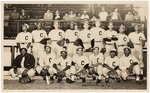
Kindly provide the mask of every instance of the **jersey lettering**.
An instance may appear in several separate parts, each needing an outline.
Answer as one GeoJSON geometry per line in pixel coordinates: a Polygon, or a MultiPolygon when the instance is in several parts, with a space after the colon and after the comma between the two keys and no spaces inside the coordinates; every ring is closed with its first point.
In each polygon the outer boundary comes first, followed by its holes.
{"type": "Polygon", "coordinates": [[[51,63],[51,59],[53,58],[49,58],[49,63],[51,63]]]}
{"type": "Polygon", "coordinates": [[[43,37],[43,33],[40,33],[40,37],[43,37]]]}
{"type": "Polygon", "coordinates": [[[122,39],[125,41],[128,39],[125,37],[122,39]]]}
{"type": "Polygon", "coordinates": [[[81,65],[83,66],[85,62],[83,61],[81,61],[81,65]]]}
{"type": "Polygon", "coordinates": [[[25,36],[25,40],[28,40],[28,36],[25,36]]]}
{"type": "Polygon", "coordinates": [[[112,66],[115,67],[116,66],[116,62],[112,62],[112,66]]]}
{"type": "Polygon", "coordinates": [[[68,62],[66,62],[66,66],[68,66],[68,62]]]}
{"type": "Polygon", "coordinates": [[[97,62],[99,62],[99,58],[97,58],[97,62]]]}
{"type": "Polygon", "coordinates": [[[130,64],[134,63],[133,62],[132,58],[131,60],[130,58],[130,64]]]}
{"type": "Polygon", "coordinates": [[[91,34],[89,32],[87,35],[87,38],[90,38],[91,34]]]}
{"type": "Polygon", "coordinates": [[[99,31],[99,35],[102,35],[102,31],[99,31]]]}
{"type": "Polygon", "coordinates": [[[78,36],[78,32],[73,33],[76,35],[74,36],[78,36]]]}
{"type": "Polygon", "coordinates": [[[139,40],[142,41],[142,37],[140,35],[139,40]]]}
{"type": "Polygon", "coordinates": [[[62,36],[62,34],[63,33],[59,32],[59,36],[62,36]]]}

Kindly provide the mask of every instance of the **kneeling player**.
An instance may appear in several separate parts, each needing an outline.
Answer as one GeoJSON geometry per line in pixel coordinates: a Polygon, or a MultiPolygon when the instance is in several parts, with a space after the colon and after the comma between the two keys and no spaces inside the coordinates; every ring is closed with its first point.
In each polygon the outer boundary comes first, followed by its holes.
{"type": "Polygon", "coordinates": [[[57,73],[57,79],[58,77],[57,81],[58,83],[62,81],[62,80],[66,75],[66,82],[70,83],[69,82],[70,78],[70,68],[72,60],[68,55],[67,57],[67,53],[64,49],[62,52],[61,50],[61,56],[57,59],[56,63],[54,63],[53,67],[56,69],[57,73]]]}
{"type": "Polygon", "coordinates": [[[124,54],[120,59],[120,63],[121,75],[124,81],[126,81],[128,76],[128,75],[132,75],[135,74],[136,76],[136,82],[139,83],[140,77],[139,79],[140,69],[139,62],[137,58],[131,55],[131,51],[130,48],[124,48],[124,54]]]}
{"type": "MultiPolygon", "coordinates": [[[[90,72],[93,76],[96,75],[97,76],[97,80],[96,83],[100,83],[101,82],[102,70],[103,67],[102,66],[104,59],[104,58],[103,54],[99,52],[99,47],[95,47],[93,52],[94,53],[90,55],[89,58],[91,63],[91,67],[90,72]]],[[[93,79],[95,80],[94,77],[93,79]]]]}
{"type": "Polygon", "coordinates": [[[103,74],[105,77],[106,78],[105,81],[107,84],[109,82],[109,78],[113,78],[117,79],[117,82],[120,82],[120,77],[119,62],[119,58],[117,57],[117,53],[115,49],[111,49],[110,54],[107,58],[106,56],[106,58],[103,65],[103,74]]]}
{"type": "Polygon", "coordinates": [[[73,82],[74,78],[75,73],[78,77],[78,74],[82,80],[83,83],[86,82],[87,73],[89,66],[89,59],[84,55],[83,54],[83,48],[81,47],[80,46],[77,50],[77,55],[74,55],[73,57],[73,61],[71,69],[72,71],[72,75],[71,79],[73,82]],[[72,68],[76,67],[75,68],[75,69],[72,68]]]}
{"type": "Polygon", "coordinates": [[[43,77],[44,81],[46,79],[48,85],[49,83],[49,74],[50,76],[51,84],[53,81],[53,77],[56,73],[56,71],[53,67],[53,64],[55,60],[55,54],[51,52],[51,48],[52,47],[48,46],[43,47],[45,48],[45,50],[40,56],[38,66],[37,65],[36,69],[38,73],[39,74],[43,77]]]}
{"type": "Polygon", "coordinates": [[[26,48],[22,48],[21,50],[20,48],[20,52],[21,54],[16,57],[13,63],[13,67],[14,68],[10,69],[10,73],[12,77],[19,77],[19,82],[25,84],[26,83],[30,83],[31,82],[31,78],[35,75],[34,65],[35,67],[35,61],[34,57],[30,54],[27,53],[27,49],[26,48]]]}

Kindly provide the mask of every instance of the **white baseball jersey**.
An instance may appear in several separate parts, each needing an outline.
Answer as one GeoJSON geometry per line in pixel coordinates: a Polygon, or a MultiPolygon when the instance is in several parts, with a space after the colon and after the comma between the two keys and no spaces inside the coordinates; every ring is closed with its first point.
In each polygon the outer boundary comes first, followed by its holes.
{"type": "Polygon", "coordinates": [[[22,32],[18,33],[18,34],[16,38],[16,42],[19,43],[27,43],[32,42],[32,34],[29,32],[22,32]]]}
{"type": "Polygon", "coordinates": [[[53,65],[55,62],[56,57],[54,53],[45,54],[47,53],[45,52],[41,53],[41,54],[39,58],[39,65],[43,67],[44,66],[50,65],[48,66],[53,67],[53,65]]]}
{"type": "Polygon", "coordinates": [[[74,30],[68,29],[65,33],[65,38],[69,39],[70,41],[74,41],[79,38],[79,31],[78,30],[74,30]]]}
{"type": "Polygon", "coordinates": [[[48,35],[49,38],[51,38],[51,40],[63,40],[61,39],[65,38],[65,35],[63,30],[59,29],[56,30],[56,29],[52,30],[51,30],[48,35]]]}
{"type": "Polygon", "coordinates": [[[90,62],[91,64],[102,63],[103,65],[104,57],[102,53],[100,53],[97,55],[91,54],[89,57],[90,62]]]}
{"type": "Polygon", "coordinates": [[[116,66],[119,66],[119,59],[116,55],[114,58],[112,58],[110,56],[106,57],[106,58],[104,62],[106,64],[112,68],[114,69],[116,66]]]}
{"type": "Polygon", "coordinates": [[[128,36],[130,40],[134,43],[139,44],[141,44],[143,40],[146,40],[144,34],[143,33],[131,32],[128,36]]]}
{"type": "Polygon", "coordinates": [[[117,45],[127,45],[127,44],[129,41],[129,39],[127,35],[123,34],[120,34],[119,32],[118,37],[117,45]]]}
{"type": "Polygon", "coordinates": [[[82,14],[84,15],[81,15],[81,19],[89,19],[89,17],[86,13],[86,15],[82,14]]]}
{"type": "Polygon", "coordinates": [[[61,68],[65,68],[67,66],[71,66],[72,60],[70,57],[68,57],[65,59],[64,59],[61,57],[59,57],[56,62],[56,64],[60,66],[61,68]]]}
{"type": "Polygon", "coordinates": [[[138,59],[135,57],[131,55],[130,54],[127,58],[124,54],[120,59],[120,66],[119,64],[120,69],[125,70],[126,70],[126,68],[130,67],[133,62],[138,62],[139,63],[138,59]]]}
{"type": "Polygon", "coordinates": [[[47,34],[45,30],[34,30],[33,32],[32,30],[32,34],[34,41],[35,42],[40,42],[42,39],[47,38],[47,34]]]}
{"type": "MultiPolygon", "coordinates": [[[[118,38],[117,32],[113,30],[112,31],[106,30],[103,35],[103,38],[109,38],[113,37],[113,36],[118,38]]],[[[108,42],[106,40],[106,43],[112,44],[113,42],[114,41],[108,42]]]]}
{"type": "Polygon", "coordinates": [[[106,21],[107,19],[108,14],[105,10],[104,12],[100,12],[99,15],[99,19],[102,21],[106,21]]]}
{"type": "Polygon", "coordinates": [[[84,42],[82,43],[86,42],[90,42],[91,40],[91,34],[90,30],[84,29],[79,33],[79,38],[84,42]]]}
{"type": "Polygon", "coordinates": [[[96,41],[101,41],[102,43],[103,35],[103,34],[105,30],[99,27],[94,27],[92,28],[91,29],[91,39],[94,39],[96,41]]]}
{"type": "Polygon", "coordinates": [[[74,55],[73,58],[73,62],[74,62],[78,65],[80,69],[84,67],[85,65],[89,63],[89,59],[84,55],[80,56],[78,55],[74,55]]]}

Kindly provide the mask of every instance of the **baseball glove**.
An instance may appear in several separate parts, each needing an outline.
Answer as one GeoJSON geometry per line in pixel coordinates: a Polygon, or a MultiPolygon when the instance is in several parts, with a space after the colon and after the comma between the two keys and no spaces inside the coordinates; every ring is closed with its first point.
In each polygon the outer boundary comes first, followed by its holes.
{"type": "Polygon", "coordinates": [[[117,78],[118,74],[116,71],[109,71],[107,74],[109,77],[114,79],[117,78]]]}
{"type": "Polygon", "coordinates": [[[25,75],[23,76],[19,79],[19,82],[22,84],[30,83],[31,82],[31,78],[27,75],[25,75]]]}
{"type": "Polygon", "coordinates": [[[134,46],[132,42],[131,43],[131,39],[127,44],[128,47],[133,48],[134,48],[134,46]]]}
{"type": "Polygon", "coordinates": [[[86,70],[86,68],[85,70],[84,68],[80,70],[77,74],[77,76],[84,77],[86,77],[88,74],[86,70]]]}
{"type": "Polygon", "coordinates": [[[60,46],[64,46],[65,42],[65,40],[63,38],[62,40],[60,40],[56,43],[60,46]]]}
{"type": "Polygon", "coordinates": [[[57,73],[57,76],[59,79],[63,79],[61,78],[65,77],[66,73],[63,71],[61,71],[57,73]]]}
{"type": "Polygon", "coordinates": [[[127,68],[127,70],[129,74],[133,74],[133,70],[134,66],[138,64],[136,61],[134,64],[133,62],[129,68],[127,68]]]}

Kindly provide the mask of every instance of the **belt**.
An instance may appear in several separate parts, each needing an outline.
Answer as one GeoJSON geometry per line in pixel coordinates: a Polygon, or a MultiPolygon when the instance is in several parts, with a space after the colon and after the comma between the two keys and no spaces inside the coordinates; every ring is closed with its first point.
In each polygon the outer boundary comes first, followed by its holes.
{"type": "Polygon", "coordinates": [[[106,45],[114,45],[112,44],[107,44],[106,42],[106,45]]]}
{"type": "Polygon", "coordinates": [[[140,45],[142,44],[136,43],[132,43],[135,45],[140,45]]]}
{"type": "Polygon", "coordinates": [[[83,44],[89,44],[89,42],[83,42],[83,44]]]}
{"type": "Polygon", "coordinates": [[[52,40],[52,42],[56,42],[60,40],[52,40]]]}
{"type": "Polygon", "coordinates": [[[118,45],[118,47],[122,47],[127,45],[118,45]]]}
{"type": "Polygon", "coordinates": [[[70,41],[70,43],[74,43],[74,41],[70,41]]]}
{"type": "Polygon", "coordinates": [[[94,41],[97,42],[102,42],[100,41],[94,41]]]}
{"type": "Polygon", "coordinates": [[[27,43],[19,43],[22,44],[29,44],[27,43]]]}

